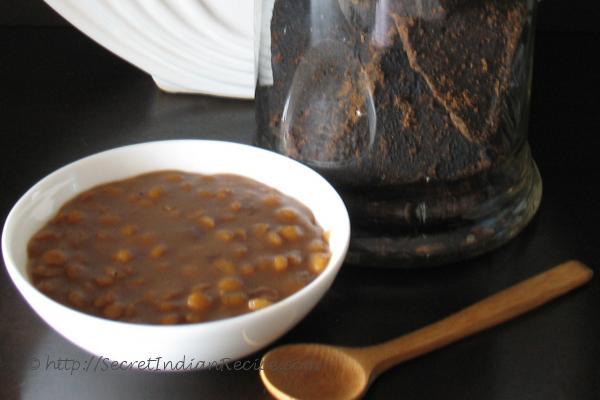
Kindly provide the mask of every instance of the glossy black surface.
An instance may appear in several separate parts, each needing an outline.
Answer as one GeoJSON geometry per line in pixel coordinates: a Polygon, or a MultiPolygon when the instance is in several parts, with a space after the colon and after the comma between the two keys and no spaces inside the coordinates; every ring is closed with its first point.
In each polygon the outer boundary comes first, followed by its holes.
{"type": "MultiPolygon", "coordinates": [[[[579,258],[600,273],[600,212],[598,150],[600,130],[600,63],[589,56],[600,48],[598,35],[539,34],[537,38],[530,142],[544,180],[544,195],[541,208],[533,223],[507,246],[475,260],[428,271],[381,270],[343,267],[331,290],[307,318],[275,344],[312,341],[345,345],[366,345],[389,339],[441,318],[492,293],[569,258],[579,258]]],[[[14,203],[34,182],[66,163],[101,150],[127,144],[167,138],[211,138],[251,143],[254,123],[253,103],[196,96],[177,96],[160,93],[149,77],[118,59],[78,33],[61,29],[1,28],[0,33],[0,115],[1,211],[3,220],[14,203]]],[[[517,320],[391,370],[376,381],[366,397],[370,399],[493,399],[497,400],[600,399],[600,275],[590,285],[517,320]]],[[[255,371],[209,371],[175,374],[122,371],[73,372],[60,370],[59,359],[74,359],[83,364],[90,356],[58,336],[25,304],[3,269],[0,273],[0,398],[123,399],[197,398],[202,399],[268,398],[255,371]]],[[[260,358],[262,351],[247,359],[260,358]]]]}

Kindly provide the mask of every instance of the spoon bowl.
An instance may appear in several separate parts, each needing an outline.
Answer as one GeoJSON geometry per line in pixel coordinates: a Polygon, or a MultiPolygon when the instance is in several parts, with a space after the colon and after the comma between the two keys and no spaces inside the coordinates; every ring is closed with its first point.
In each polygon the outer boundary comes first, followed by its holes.
{"type": "Polygon", "coordinates": [[[333,400],[340,399],[353,399],[361,397],[368,386],[370,373],[353,353],[353,349],[315,344],[296,344],[279,347],[267,353],[263,358],[261,377],[268,389],[276,398],[281,399],[324,398],[333,400]],[[307,385],[307,381],[313,383],[307,385]]]}

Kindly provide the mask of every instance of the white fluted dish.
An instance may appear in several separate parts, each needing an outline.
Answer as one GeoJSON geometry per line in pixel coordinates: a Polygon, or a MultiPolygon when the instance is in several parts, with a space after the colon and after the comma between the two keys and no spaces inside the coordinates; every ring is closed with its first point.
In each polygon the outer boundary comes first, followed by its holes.
{"type": "Polygon", "coordinates": [[[116,0],[44,0],[54,9],[78,29],[103,46],[122,58],[150,74],[161,89],[171,92],[197,93],[236,98],[253,98],[255,81],[253,35],[253,1],[249,0],[116,0]]]}

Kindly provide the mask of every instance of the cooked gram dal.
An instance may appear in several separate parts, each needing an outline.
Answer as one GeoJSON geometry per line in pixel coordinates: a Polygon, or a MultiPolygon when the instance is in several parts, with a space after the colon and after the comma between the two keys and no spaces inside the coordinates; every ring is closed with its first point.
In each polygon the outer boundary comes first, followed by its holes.
{"type": "Polygon", "coordinates": [[[115,320],[154,324],[181,324],[223,319],[264,308],[298,291],[309,283],[326,268],[330,255],[326,234],[316,222],[312,212],[300,202],[256,181],[236,175],[205,175],[174,171],[159,171],[101,185],[85,191],[66,203],[50,221],[32,237],[28,245],[28,271],[35,286],[52,299],[86,313],[115,320]]]}

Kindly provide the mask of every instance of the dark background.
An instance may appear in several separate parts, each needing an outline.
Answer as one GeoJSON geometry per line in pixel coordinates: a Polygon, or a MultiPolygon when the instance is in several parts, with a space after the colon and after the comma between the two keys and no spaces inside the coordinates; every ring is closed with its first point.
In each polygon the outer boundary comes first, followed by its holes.
{"type": "MultiPolygon", "coordinates": [[[[504,325],[390,370],[376,381],[365,399],[600,400],[600,235],[600,210],[598,152],[600,141],[600,59],[594,56],[600,48],[598,0],[542,1],[539,17],[540,31],[536,37],[529,139],[544,180],[544,197],[538,213],[530,225],[508,245],[476,259],[430,270],[414,271],[343,268],[325,297],[299,325],[268,348],[294,342],[320,342],[352,346],[373,344],[428,324],[495,292],[569,258],[579,258],[595,270],[596,276],[589,285],[543,308],[504,325]]],[[[250,143],[254,123],[253,102],[194,96],[170,95],[159,91],[149,76],[121,60],[73,29],[40,0],[0,0],[0,191],[0,222],[14,203],[37,180],[70,161],[117,146],[154,140],[197,137],[250,143]],[[24,28],[20,26],[63,26],[58,29],[24,28]]],[[[72,376],[60,371],[33,371],[30,366],[33,359],[62,358],[85,360],[90,356],[52,331],[24,302],[0,264],[0,399],[192,399],[269,399],[255,371],[158,374],[133,371],[72,376]]],[[[248,359],[262,356],[262,350],[248,359]]]]}
{"type": "MultiPolygon", "coordinates": [[[[544,31],[573,32],[600,32],[600,3],[596,0],[542,0],[540,8],[538,29],[544,31]]],[[[64,26],[69,24],[41,0],[0,0],[0,26],[64,26]]]]}

